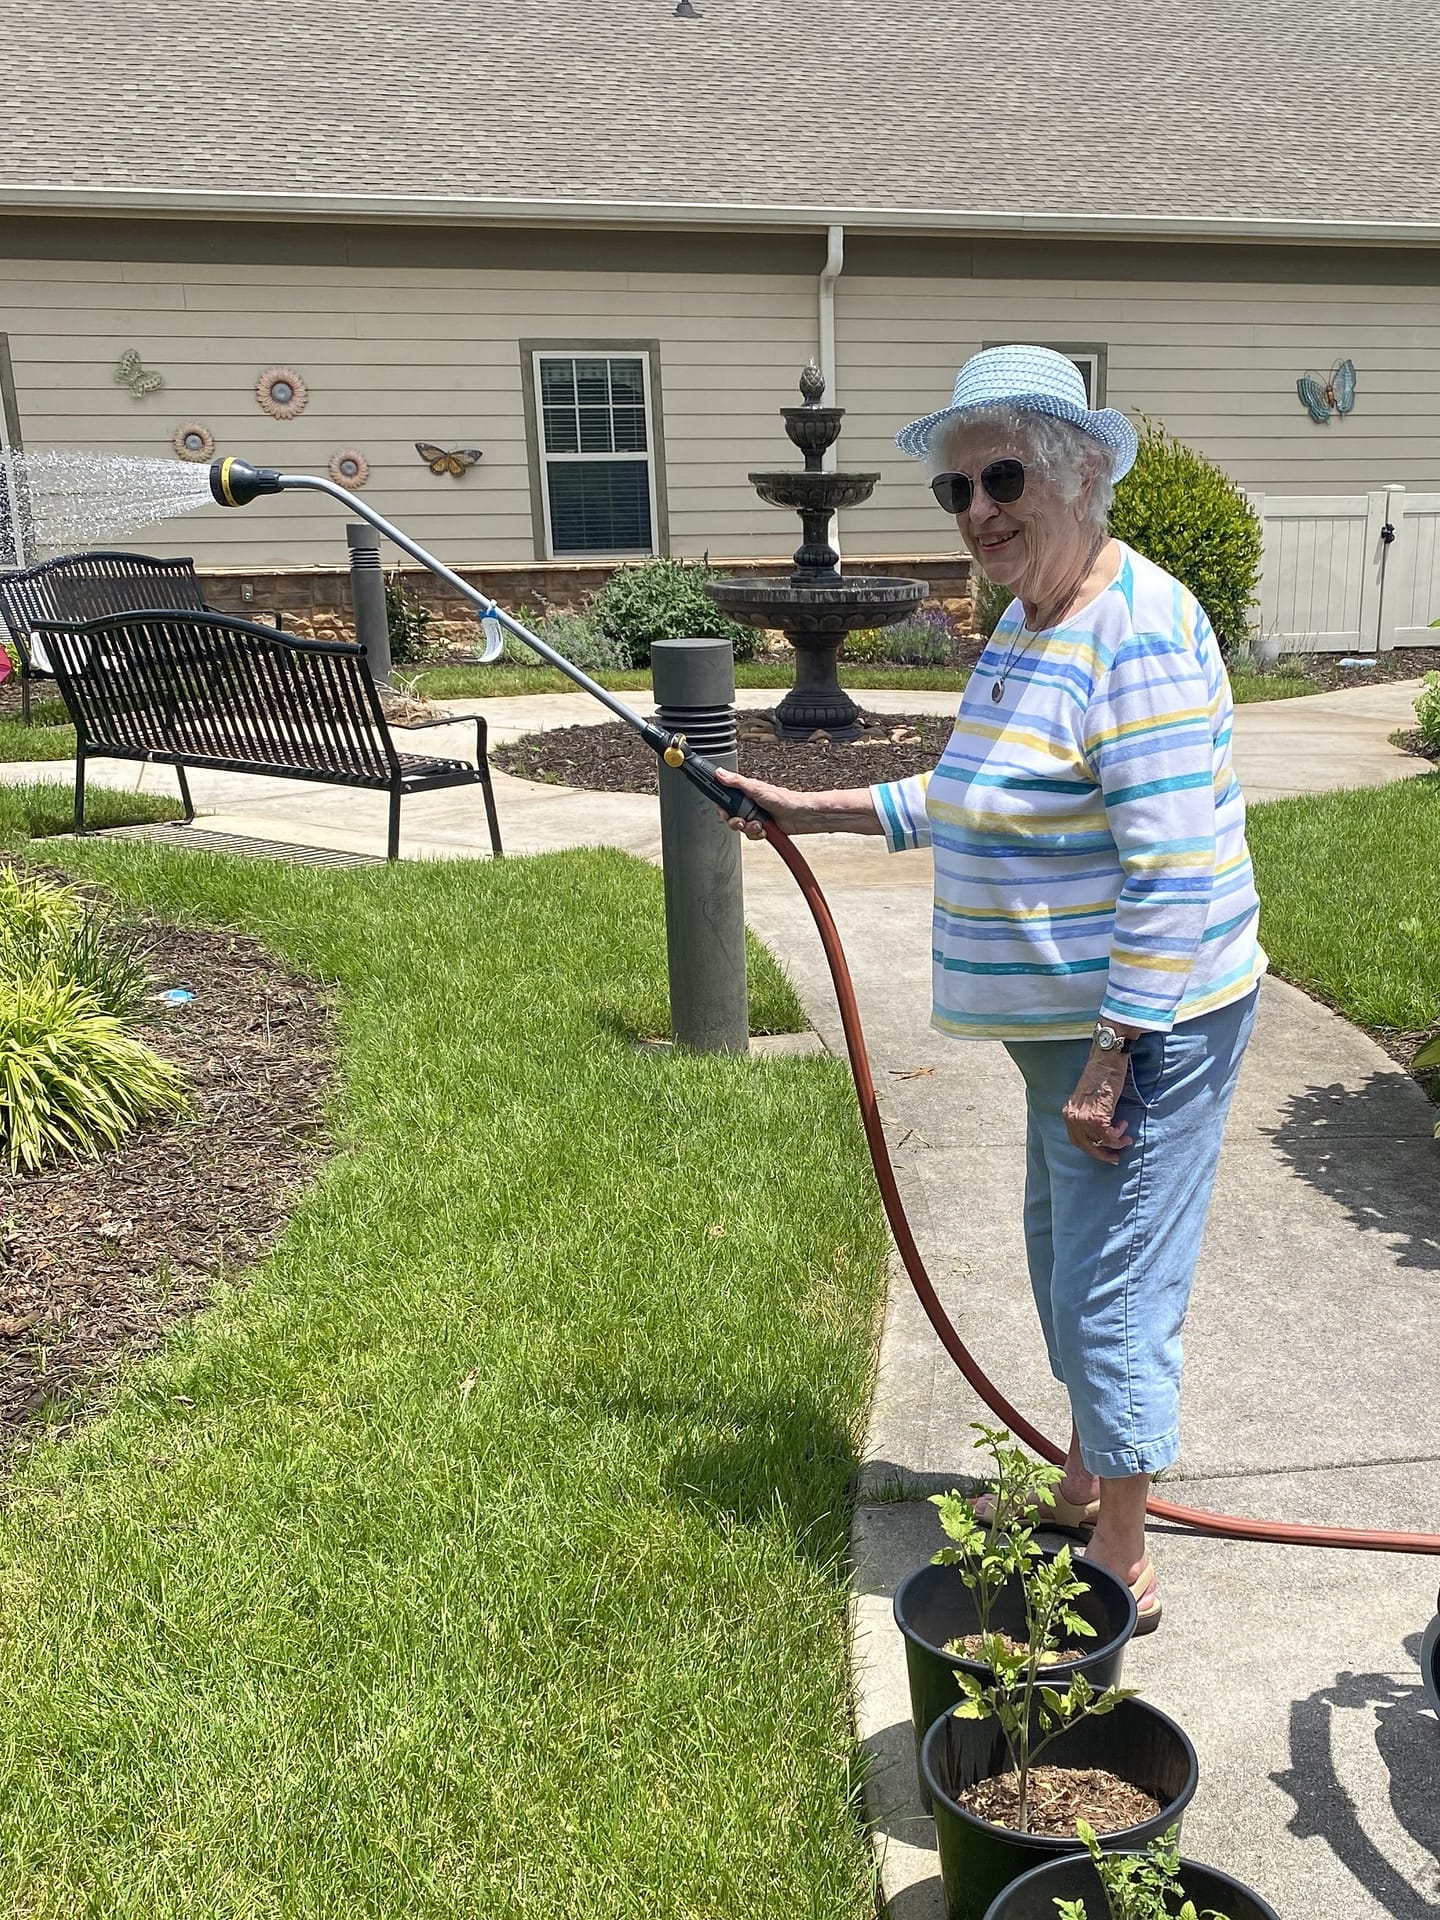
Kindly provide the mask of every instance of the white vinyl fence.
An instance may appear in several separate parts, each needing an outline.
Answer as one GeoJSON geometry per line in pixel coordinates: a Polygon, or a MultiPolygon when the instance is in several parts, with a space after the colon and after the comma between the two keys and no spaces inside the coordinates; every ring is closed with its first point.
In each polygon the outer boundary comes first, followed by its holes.
{"type": "Polygon", "coordinates": [[[1264,535],[1260,614],[1261,636],[1294,650],[1377,652],[1403,646],[1440,646],[1440,629],[1429,624],[1440,619],[1440,493],[1411,493],[1399,485],[1351,495],[1293,497],[1251,494],[1249,498],[1261,517],[1264,535]]]}

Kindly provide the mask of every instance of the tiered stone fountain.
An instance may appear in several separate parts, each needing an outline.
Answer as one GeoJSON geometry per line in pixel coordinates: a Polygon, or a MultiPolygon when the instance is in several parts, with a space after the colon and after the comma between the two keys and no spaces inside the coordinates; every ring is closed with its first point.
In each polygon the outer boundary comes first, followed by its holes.
{"type": "Polygon", "coordinates": [[[796,681],[776,710],[776,731],[780,738],[805,739],[822,730],[838,741],[857,736],[859,709],[838,682],[838,653],[847,633],[886,626],[915,610],[929,592],[925,581],[884,576],[841,577],[838,552],[828,542],[833,512],[868,500],[881,475],[823,471],[823,456],[838,438],[846,409],[822,406],[825,381],[813,360],[800,377],[803,406],[780,409],[788,437],[804,456],[804,471],[748,474],[762,501],[799,512],[804,539],[794,555],[795,571],[786,578],[740,578],[711,582],[706,589],[720,610],[741,622],[783,631],[796,651],[796,681]]]}

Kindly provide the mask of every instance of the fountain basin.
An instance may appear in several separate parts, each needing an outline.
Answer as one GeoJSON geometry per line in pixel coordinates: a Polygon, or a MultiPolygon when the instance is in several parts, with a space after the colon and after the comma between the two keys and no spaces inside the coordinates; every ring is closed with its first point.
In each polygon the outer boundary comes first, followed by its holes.
{"type": "Polygon", "coordinates": [[[829,512],[858,505],[869,499],[881,476],[877,473],[833,473],[791,470],[779,472],[751,472],[747,477],[761,500],[769,504],[802,512],[829,512]]]}
{"type": "Polygon", "coordinates": [[[783,631],[796,651],[796,682],[776,709],[776,733],[783,739],[807,739],[822,730],[838,741],[855,738],[859,732],[859,707],[838,682],[838,652],[847,632],[885,627],[917,609],[929,591],[926,581],[885,576],[848,576],[835,585],[798,585],[784,578],[733,579],[707,583],[706,591],[721,611],[744,623],[783,631]]]}
{"type": "Polygon", "coordinates": [[[706,590],[719,609],[742,623],[783,631],[796,647],[812,644],[837,646],[847,632],[885,627],[915,610],[928,595],[928,582],[887,576],[846,576],[840,585],[798,586],[787,578],[742,578],[709,582],[706,590]]]}

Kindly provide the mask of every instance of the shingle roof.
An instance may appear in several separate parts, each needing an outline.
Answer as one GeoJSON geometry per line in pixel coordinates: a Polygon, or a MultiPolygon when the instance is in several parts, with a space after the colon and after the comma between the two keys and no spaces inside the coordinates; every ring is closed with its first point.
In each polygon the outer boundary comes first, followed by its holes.
{"type": "Polygon", "coordinates": [[[701,19],[675,19],[674,0],[369,0],[351,6],[302,0],[33,0],[7,17],[0,80],[0,187],[122,194],[350,195],[852,211],[1198,221],[1440,223],[1440,36],[1421,0],[989,0],[988,6],[944,0],[695,0],[701,19]]]}

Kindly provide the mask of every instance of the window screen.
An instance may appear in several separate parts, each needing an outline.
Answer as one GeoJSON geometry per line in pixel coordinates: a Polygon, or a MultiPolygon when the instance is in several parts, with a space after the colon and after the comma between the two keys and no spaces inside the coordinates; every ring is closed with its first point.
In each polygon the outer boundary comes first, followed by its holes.
{"type": "Polygon", "coordinates": [[[653,487],[647,362],[643,355],[563,355],[536,353],[535,362],[549,549],[552,554],[595,552],[654,552],[653,487]]]}

